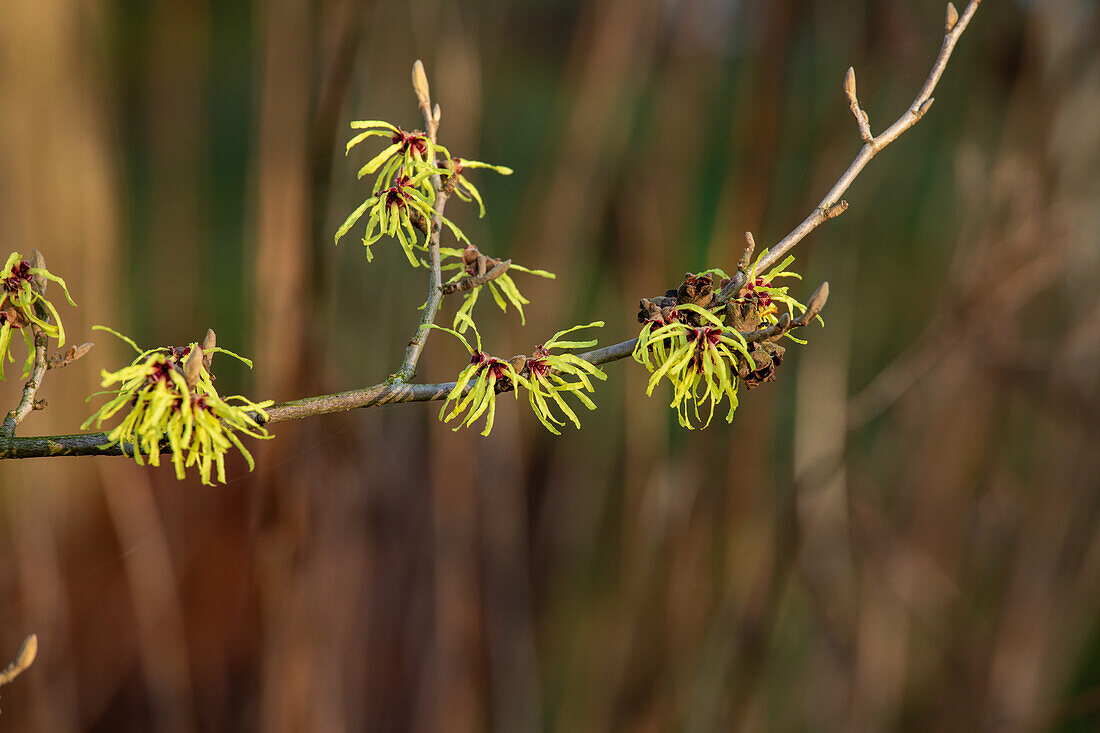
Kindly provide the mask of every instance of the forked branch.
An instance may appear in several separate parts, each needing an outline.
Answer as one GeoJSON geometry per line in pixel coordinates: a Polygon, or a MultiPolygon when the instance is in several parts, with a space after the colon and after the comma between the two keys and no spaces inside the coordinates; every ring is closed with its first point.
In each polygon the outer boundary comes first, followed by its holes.
{"type": "Polygon", "coordinates": [[[849,68],[845,75],[844,88],[864,144],[854,160],[807,218],[771,249],[758,265],[759,270],[765,271],[781,260],[792,248],[823,222],[843,212],[848,205],[840,199],[861,171],[874,156],[922,118],[933,102],[933,93],[945,69],[955,45],[972,18],[981,0],[971,0],[960,17],[953,4],[948,3],[944,40],[930,73],[916,98],[903,115],[878,136],[872,136],[869,119],[858,103],[854,69],[849,68]]]}

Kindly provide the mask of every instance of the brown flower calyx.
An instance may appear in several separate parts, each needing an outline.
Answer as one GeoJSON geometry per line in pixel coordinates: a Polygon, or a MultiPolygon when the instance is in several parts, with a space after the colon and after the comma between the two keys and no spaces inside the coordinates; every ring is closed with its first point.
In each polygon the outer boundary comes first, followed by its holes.
{"type": "Polygon", "coordinates": [[[503,260],[482,255],[474,244],[467,244],[462,253],[462,261],[467,276],[459,280],[446,283],[441,286],[443,295],[448,295],[478,287],[504,274],[512,264],[510,259],[503,260]]]}
{"type": "Polygon", "coordinates": [[[677,304],[674,298],[666,296],[660,296],[653,299],[640,299],[639,304],[638,323],[652,322],[663,325],[679,320],[680,316],[676,309],[677,304]]]}
{"type": "Polygon", "coordinates": [[[461,162],[461,158],[455,157],[449,163],[445,160],[441,161],[443,169],[449,169],[448,173],[441,174],[442,184],[442,192],[449,196],[454,193],[463,170],[461,162]]]}
{"type": "Polygon", "coordinates": [[[762,320],[760,305],[754,300],[748,299],[739,299],[730,302],[726,307],[726,321],[739,331],[743,333],[751,332],[760,328],[762,320]]]}
{"type": "Polygon", "coordinates": [[[668,291],[672,296],[668,295],[660,296],[651,299],[643,298],[639,300],[639,311],[636,318],[640,324],[649,321],[659,322],[663,325],[669,323],[669,316],[673,314],[677,302],[674,296],[676,291],[668,291]]]}
{"type": "Polygon", "coordinates": [[[418,211],[414,209],[409,209],[409,218],[414,227],[425,234],[430,234],[430,230],[427,219],[418,211]]]}
{"type": "Polygon", "coordinates": [[[467,242],[462,254],[462,261],[468,275],[475,277],[483,276],[502,262],[499,258],[494,258],[481,254],[477,246],[467,242]]]}
{"type": "MultiPolygon", "coordinates": [[[[684,281],[675,289],[670,289],[662,296],[641,299],[639,305],[638,322],[656,321],[663,324],[669,322],[669,309],[674,309],[677,305],[690,304],[703,308],[713,308],[721,303],[716,298],[716,292],[714,274],[709,272],[699,274],[685,273],[684,281]]],[[[680,316],[697,325],[697,317],[694,313],[680,316]]],[[[719,291],[730,282],[729,278],[722,278],[717,284],[719,291]]]]}
{"type": "Polygon", "coordinates": [[[703,273],[697,276],[690,273],[685,273],[685,279],[676,290],[676,297],[678,304],[692,304],[704,308],[708,307],[714,299],[714,285],[712,273],[703,273]]]}
{"type": "Polygon", "coordinates": [[[8,325],[14,329],[19,329],[25,327],[29,321],[21,311],[21,310],[13,307],[8,303],[7,296],[0,297],[0,325],[8,325]]]}
{"type": "Polygon", "coordinates": [[[777,381],[776,371],[782,363],[786,349],[781,345],[773,341],[754,344],[750,352],[755,368],[750,370],[747,362],[742,361],[738,367],[738,372],[747,388],[751,389],[763,383],[777,381]]]}

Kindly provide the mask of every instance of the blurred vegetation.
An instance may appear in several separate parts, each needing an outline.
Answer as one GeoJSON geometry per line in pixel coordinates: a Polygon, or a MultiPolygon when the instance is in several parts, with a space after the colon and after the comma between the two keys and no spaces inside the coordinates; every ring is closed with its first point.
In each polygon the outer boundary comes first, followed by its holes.
{"type": "MultiPolygon", "coordinates": [[[[437,424],[438,405],[399,405],[275,426],[276,439],[256,446],[257,471],[231,464],[229,486],[210,488],[118,459],[65,459],[0,465],[0,647],[7,658],[31,630],[41,641],[37,663],[4,691],[4,724],[17,731],[648,730],[1094,730],[1100,723],[1100,451],[1098,240],[1100,233],[1100,12],[1088,0],[986,1],[959,46],[925,119],[872,162],[847,195],[851,208],[796,248],[807,295],[820,280],[832,283],[826,330],[808,329],[809,346],[791,350],[776,383],[743,393],[736,421],[688,434],[662,397],[645,398],[646,372],[627,361],[609,365],[583,430],[550,437],[522,405],[503,399],[491,439],[437,424]]],[[[859,149],[840,82],[850,64],[875,131],[900,115],[922,83],[942,39],[943,4],[923,1],[591,0],[374,3],[345,0],[78,2],[15,0],[0,26],[0,211],[11,250],[40,249],[80,306],[64,316],[74,343],[103,322],[146,344],[185,344],[216,328],[220,344],[256,359],[254,372],[220,366],[221,391],[282,400],[376,383],[397,368],[426,286],[397,249],[380,247],[372,264],[354,241],[332,247],[332,233],[365,192],[353,175],[365,159],[342,156],[352,118],[418,125],[408,70],[421,57],[443,111],[440,140],[458,155],[511,165],[514,176],[478,178],[489,215],[455,207],[459,223],[485,253],[557,272],[557,280],[526,283],[528,323],[486,307],[478,323],[496,354],[523,353],[561,328],[602,318],[607,344],[636,334],[637,299],[678,285],[685,271],[735,265],[747,229],[766,247],[799,223],[859,149]]],[[[45,382],[49,408],[27,418],[23,434],[70,432],[86,418],[100,369],[120,367],[125,352],[101,338],[90,355],[45,382]]],[[[422,381],[451,380],[466,363],[461,346],[435,334],[420,365],[422,381]]],[[[0,384],[0,403],[14,405],[19,384],[0,384]]]]}

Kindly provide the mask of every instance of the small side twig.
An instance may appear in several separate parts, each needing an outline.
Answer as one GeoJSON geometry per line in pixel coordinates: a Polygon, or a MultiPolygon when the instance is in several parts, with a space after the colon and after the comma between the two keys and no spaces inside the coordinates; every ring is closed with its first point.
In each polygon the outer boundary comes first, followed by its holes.
{"type": "Polygon", "coordinates": [[[472,289],[485,284],[497,278],[505,273],[509,268],[512,260],[508,259],[500,262],[491,269],[483,274],[479,275],[469,276],[457,281],[449,283],[443,285],[442,292],[444,296],[472,289]]]}
{"type": "Polygon", "coordinates": [[[747,273],[751,263],[752,256],[755,250],[755,241],[751,232],[747,231],[745,233],[746,246],[741,259],[739,262],[738,269],[747,273]]]}
{"type": "Polygon", "coordinates": [[[77,346],[71,346],[66,352],[59,352],[49,357],[47,364],[47,370],[62,368],[72,363],[86,355],[95,344],[92,342],[87,342],[77,346]]]}
{"type": "Polygon", "coordinates": [[[755,248],[755,242],[751,232],[745,231],[746,247],[738,264],[737,272],[730,280],[715,296],[714,303],[721,306],[738,296],[748,280],[748,271],[755,248]]]}
{"type": "Polygon", "coordinates": [[[868,114],[863,110],[859,104],[856,92],[855,72],[853,67],[849,67],[846,73],[844,81],[844,89],[849,101],[849,107],[856,120],[860,135],[864,143],[869,144],[874,144],[874,136],[870,129],[868,114]]]}

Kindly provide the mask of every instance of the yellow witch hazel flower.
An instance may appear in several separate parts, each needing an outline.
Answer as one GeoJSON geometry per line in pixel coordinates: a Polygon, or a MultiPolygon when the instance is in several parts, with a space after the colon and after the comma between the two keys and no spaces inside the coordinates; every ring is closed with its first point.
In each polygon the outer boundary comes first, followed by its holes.
{"type": "Polygon", "coordinates": [[[555,435],[561,434],[557,427],[566,423],[555,415],[552,405],[556,405],[562,414],[579,428],[580,422],[575,412],[563,398],[563,394],[572,395],[591,411],[597,408],[585,392],[594,393],[593,379],[606,380],[606,374],[595,365],[572,353],[551,353],[551,350],[586,348],[596,345],[596,340],[567,340],[562,337],[579,330],[604,326],[602,321],[576,326],[559,332],[535,350],[531,357],[519,356],[506,360],[484,354],[476,327],[468,318],[467,323],[477,337],[477,349],[473,348],[462,334],[457,331],[438,326],[431,327],[450,333],[460,340],[471,354],[471,362],[460,374],[440,412],[440,420],[446,423],[459,416],[459,423],[454,429],[472,425],[483,414],[488,415],[481,435],[489,435],[494,423],[496,394],[512,389],[517,395],[521,387],[528,390],[531,408],[542,424],[555,435]]]}
{"type": "Polygon", "coordinates": [[[473,348],[463,335],[454,330],[432,324],[431,327],[451,334],[461,341],[471,355],[470,364],[460,373],[455,385],[444,402],[438,418],[445,423],[459,416],[459,424],[454,427],[456,431],[462,427],[469,427],[484,414],[486,418],[482,436],[489,435],[493,426],[496,408],[495,399],[498,391],[506,389],[515,390],[519,385],[528,386],[527,380],[522,377],[511,363],[483,352],[480,335],[474,325],[473,330],[476,337],[477,349],[473,348]],[[447,413],[453,402],[455,406],[447,413]]]}
{"type": "Polygon", "coordinates": [[[10,353],[10,345],[15,331],[20,331],[27,346],[28,354],[23,366],[22,377],[26,377],[33,367],[35,350],[31,324],[58,341],[58,346],[64,346],[65,334],[64,327],[55,307],[44,295],[44,286],[35,287],[35,278],[41,278],[38,282],[53,281],[60,285],[69,303],[75,305],[70,296],[64,281],[41,265],[40,255],[35,253],[34,259],[38,261],[37,265],[24,258],[16,251],[9,255],[0,273],[0,379],[5,379],[4,372],[5,361],[14,361],[10,353]]]}
{"type": "MultiPolygon", "coordinates": [[[[368,263],[374,258],[370,247],[384,235],[397,239],[412,267],[420,265],[413,249],[426,249],[418,241],[414,217],[427,228],[433,219],[436,194],[430,179],[434,174],[447,175],[450,171],[431,165],[438,151],[450,162],[450,154],[445,147],[432,142],[430,138],[420,131],[406,132],[386,122],[373,120],[351,122],[352,129],[365,129],[347,143],[346,152],[367,138],[374,136],[390,137],[392,143],[359,170],[358,177],[378,173],[370,196],[354,210],[336,232],[334,240],[336,245],[369,210],[366,233],[362,241],[367,250],[368,263]]],[[[460,242],[469,240],[450,219],[440,215],[440,219],[460,242]]]]}
{"type": "Polygon", "coordinates": [[[551,349],[591,348],[597,344],[597,339],[578,341],[561,339],[566,335],[579,330],[604,326],[603,320],[588,324],[576,326],[559,332],[546,342],[535,349],[533,356],[526,360],[527,383],[530,405],[543,426],[553,434],[561,435],[557,427],[566,424],[555,417],[549,403],[553,402],[570,421],[579,429],[581,424],[575,413],[563,399],[562,393],[572,394],[591,411],[597,407],[586,394],[595,392],[590,377],[606,381],[606,374],[596,366],[572,353],[552,354],[551,349]]]}
{"type": "Polygon", "coordinates": [[[730,405],[725,421],[732,422],[738,403],[738,364],[742,361],[755,368],[743,336],[735,329],[726,326],[710,311],[691,304],[682,304],[645,323],[632,357],[652,374],[647,387],[647,395],[651,395],[662,378],[667,378],[673,387],[673,398],[670,406],[676,409],[680,425],[693,430],[692,414],[696,423],[701,422],[700,405],[709,405],[709,412],[702,428],[709,426],[716,405],[727,399],[730,405]],[[693,319],[702,325],[692,325],[693,319]]]}
{"type": "MultiPolygon", "coordinates": [[[[759,263],[770,250],[764,249],[748,271],[746,284],[738,301],[754,303],[757,307],[762,328],[777,323],[780,307],[785,305],[789,316],[792,320],[806,310],[806,306],[791,296],[787,286],[779,286],[773,283],[779,278],[791,277],[801,280],[801,274],[787,269],[796,258],[791,254],[765,275],[756,275],[759,263]]],[[[798,343],[805,344],[805,340],[793,336],[790,332],[785,332],[785,336],[798,343]]],[[[725,277],[724,273],[717,269],[711,271],[725,277]]],[[[815,318],[824,325],[823,319],[819,315],[815,318]]]]}
{"type": "Polygon", "coordinates": [[[450,160],[448,174],[454,179],[453,188],[455,195],[461,200],[467,202],[477,202],[479,209],[479,218],[484,217],[486,210],[479,190],[471,183],[465,175],[465,170],[476,169],[489,169],[501,175],[511,175],[514,171],[509,167],[490,164],[479,161],[464,159],[456,157],[450,160]]]}
{"type": "Polygon", "coordinates": [[[237,434],[263,439],[272,437],[260,422],[268,418],[265,409],[273,404],[272,400],[256,403],[241,396],[221,397],[215,388],[209,371],[210,357],[216,353],[227,354],[252,367],[251,361],[214,344],[213,330],[209,332],[203,346],[193,343],[185,347],[164,347],[143,351],[130,339],[106,327],[96,325],[94,329],[111,333],[130,344],[139,354],[129,366],[114,372],[103,371],[102,387],[118,386],[95,395],[113,395],[81,427],[86,430],[94,423],[97,428],[117,414],[124,413],[122,422],[108,433],[106,447],[122,443],[138,464],[159,466],[162,449],[168,449],[178,479],[184,479],[186,467],[197,466],[202,483],[212,485],[211,477],[216,469],[216,479],[225,484],[224,457],[234,446],[245,458],[251,471],[254,467],[254,460],[237,434]]]}
{"type": "MultiPolygon", "coordinates": [[[[369,211],[366,233],[362,241],[367,251],[368,262],[374,258],[370,247],[384,235],[397,239],[412,267],[418,267],[420,263],[413,249],[423,250],[424,246],[418,243],[418,237],[412,218],[414,214],[430,223],[434,214],[435,191],[430,185],[423,185],[430,173],[422,172],[416,177],[398,176],[391,187],[378,191],[354,210],[336,232],[334,240],[336,244],[369,211]]],[[[455,224],[442,215],[441,220],[460,241],[469,241],[455,224]]]]}
{"type": "Polygon", "coordinates": [[[408,132],[385,121],[370,120],[366,121],[354,121],[350,123],[352,129],[365,130],[353,137],[346,145],[346,155],[354,147],[370,137],[389,137],[391,143],[361,168],[358,173],[359,180],[369,174],[379,173],[374,188],[375,193],[389,186],[395,178],[402,175],[412,178],[426,172],[430,175],[436,173],[447,174],[446,170],[433,167],[430,161],[435,159],[437,153],[442,153],[448,162],[452,160],[448,149],[432,141],[428,135],[419,130],[408,132]]]}
{"type": "MultiPolygon", "coordinates": [[[[541,269],[532,269],[511,262],[507,271],[482,285],[472,288],[466,292],[461,306],[457,310],[451,327],[463,335],[472,323],[472,312],[479,299],[481,291],[487,288],[494,301],[502,312],[507,312],[509,302],[516,309],[521,318],[521,324],[525,326],[525,315],[522,307],[530,302],[519,290],[509,272],[514,271],[548,279],[555,279],[555,274],[541,269]]],[[[477,247],[468,242],[464,249],[441,247],[439,252],[444,259],[453,258],[457,261],[446,261],[441,268],[442,272],[456,271],[445,283],[452,283],[484,273],[479,271],[479,267],[486,271],[500,264],[500,260],[481,255],[477,247]]]]}

